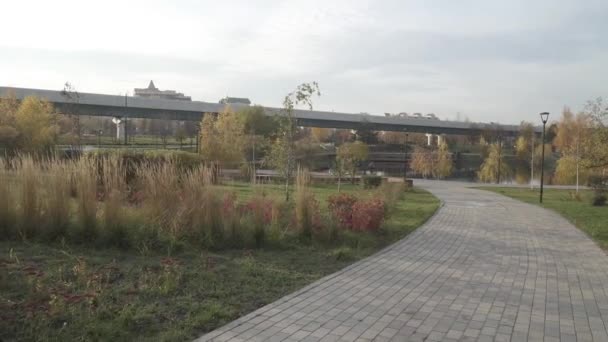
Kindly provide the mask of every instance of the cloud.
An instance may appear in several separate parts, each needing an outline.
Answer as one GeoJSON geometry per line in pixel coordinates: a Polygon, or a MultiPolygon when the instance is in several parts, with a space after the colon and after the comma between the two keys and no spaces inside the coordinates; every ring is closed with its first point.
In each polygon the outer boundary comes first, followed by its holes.
{"type": "Polygon", "coordinates": [[[315,107],[328,110],[377,113],[403,111],[433,112],[451,119],[458,111],[474,120],[516,123],[539,110],[559,111],[565,103],[574,107],[605,92],[605,61],[608,54],[608,3],[601,0],[563,0],[558,5],[549,0],[500,2],[476,0],[451,1],[445,0],[410,1],[384,0],[288,1],[261,0],[254,2],[238,0],[224,2],[184,0],[180,1],[140,0],[126,2],[111,0],[91,4],[86,9],[76,0],[59,0],[53,3],[23,0],[7,3],[7,15],[0,23],[0,29],[5,33],[0,39],[0,84],[56,89],[66,81],[72,81],[81,91],[115,93],[142,86],[153,78],[159,87],[175,89],[201,100],[214,101],[226,95],[250,97],[255,103],[278,106],[283,95],[303,81],[319,81],[324,94],[315,107]]]}

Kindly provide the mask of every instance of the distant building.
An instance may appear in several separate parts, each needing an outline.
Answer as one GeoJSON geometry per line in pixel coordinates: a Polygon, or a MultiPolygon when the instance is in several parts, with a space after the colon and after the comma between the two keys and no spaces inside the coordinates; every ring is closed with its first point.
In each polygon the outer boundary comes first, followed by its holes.
{"type": "Polygon", "coordinates": [[[151,80],[147,88],[134,88],[134,95],[137,97],[153,98],[160,99],[176,100],[183,101],[191,101],[191,96],[186,96],[182,93],[179,93],[173,90],[160,90],[156,88],[152,80],[151,80]]]}
{"type": "Polygon", "coordinates": [[[218,102],[221,104],[225,104],[223,105],[230,104],[239,104],[250,105],[251,103],[251,101],[247,98],[226,97],[225,97],[218,102]]]}

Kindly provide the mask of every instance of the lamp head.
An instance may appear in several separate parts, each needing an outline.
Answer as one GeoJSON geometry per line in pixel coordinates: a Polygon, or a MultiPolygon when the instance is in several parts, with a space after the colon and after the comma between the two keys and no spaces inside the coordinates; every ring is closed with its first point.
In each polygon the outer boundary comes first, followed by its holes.
{"type": "Polygon", "coordinates": [[[541,114],[540,112],[541,119],[544,125],[545,124],[546,124],[548,120],[549,114],[549,112],[542,112],[541,114]]]}

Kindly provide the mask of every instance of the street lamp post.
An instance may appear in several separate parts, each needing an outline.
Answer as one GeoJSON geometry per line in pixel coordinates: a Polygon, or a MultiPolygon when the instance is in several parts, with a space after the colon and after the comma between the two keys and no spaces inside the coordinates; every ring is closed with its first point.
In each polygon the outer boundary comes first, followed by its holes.
{"type": "Polygon", "coordinates": [[[503,137],[499,136],[498,145],[499,152],[498,155],[498,161],[497,180],[497,184],[500,184],[501,174],[501,168],[502,150],[502,138],[503,137]]]}
{"type": "Polygon", "coordinates": [[[125,108],[124,127],[124,140],[125,146],[128,145],[128,130],[127,109],[126,111],[127,105],[127,97],[128,93],[126,91],[125,96],[125,108]]]}
{"type": "Polygon", "coordinates": [[[404,179],[407,179],[407,173],[408,161],[407,157],[408,147],[408,135],[410,135],[406,132],[405,136],[405,140],[404,157],[404,179]]]}
{"type": "Polygon", "coordinates": [[[541,164],[541,168],[540,189],[540,196],[539,200],[541,204],[543,202],[543,198],[544,176],[544,163],[545,155],[544,157],[545,149],[545,134],[546,124],[548,120],[549,114],[548,112],[542,112],[544,113],[540,113],[542,124],[543,122],[542,143],[541,164]]]}

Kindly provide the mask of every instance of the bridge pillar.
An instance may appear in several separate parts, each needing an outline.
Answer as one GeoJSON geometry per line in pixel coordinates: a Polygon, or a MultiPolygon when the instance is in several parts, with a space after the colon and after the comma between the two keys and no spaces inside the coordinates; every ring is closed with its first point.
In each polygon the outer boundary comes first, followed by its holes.
{"type": "Polygon", "coordinates": [[[116,138],[119,142],[123,140],[125,135],[125,120],[124,120],[120,117],[115,117],[111,120],[116,126],[116,138]]]}
{"type": "Polygon", "coordinates": [[[438,146],[441,145],[444,139],[444,135],[443,134],[439,134],[438,136],[437,134],[437,144],[438,146]]]}
{"type": "Polygon", "coordinates": [[[432,144],[432,140],[433,134],[428,133],[426,134],[427,140],[427,146],[431,146],[432,144]]]}

